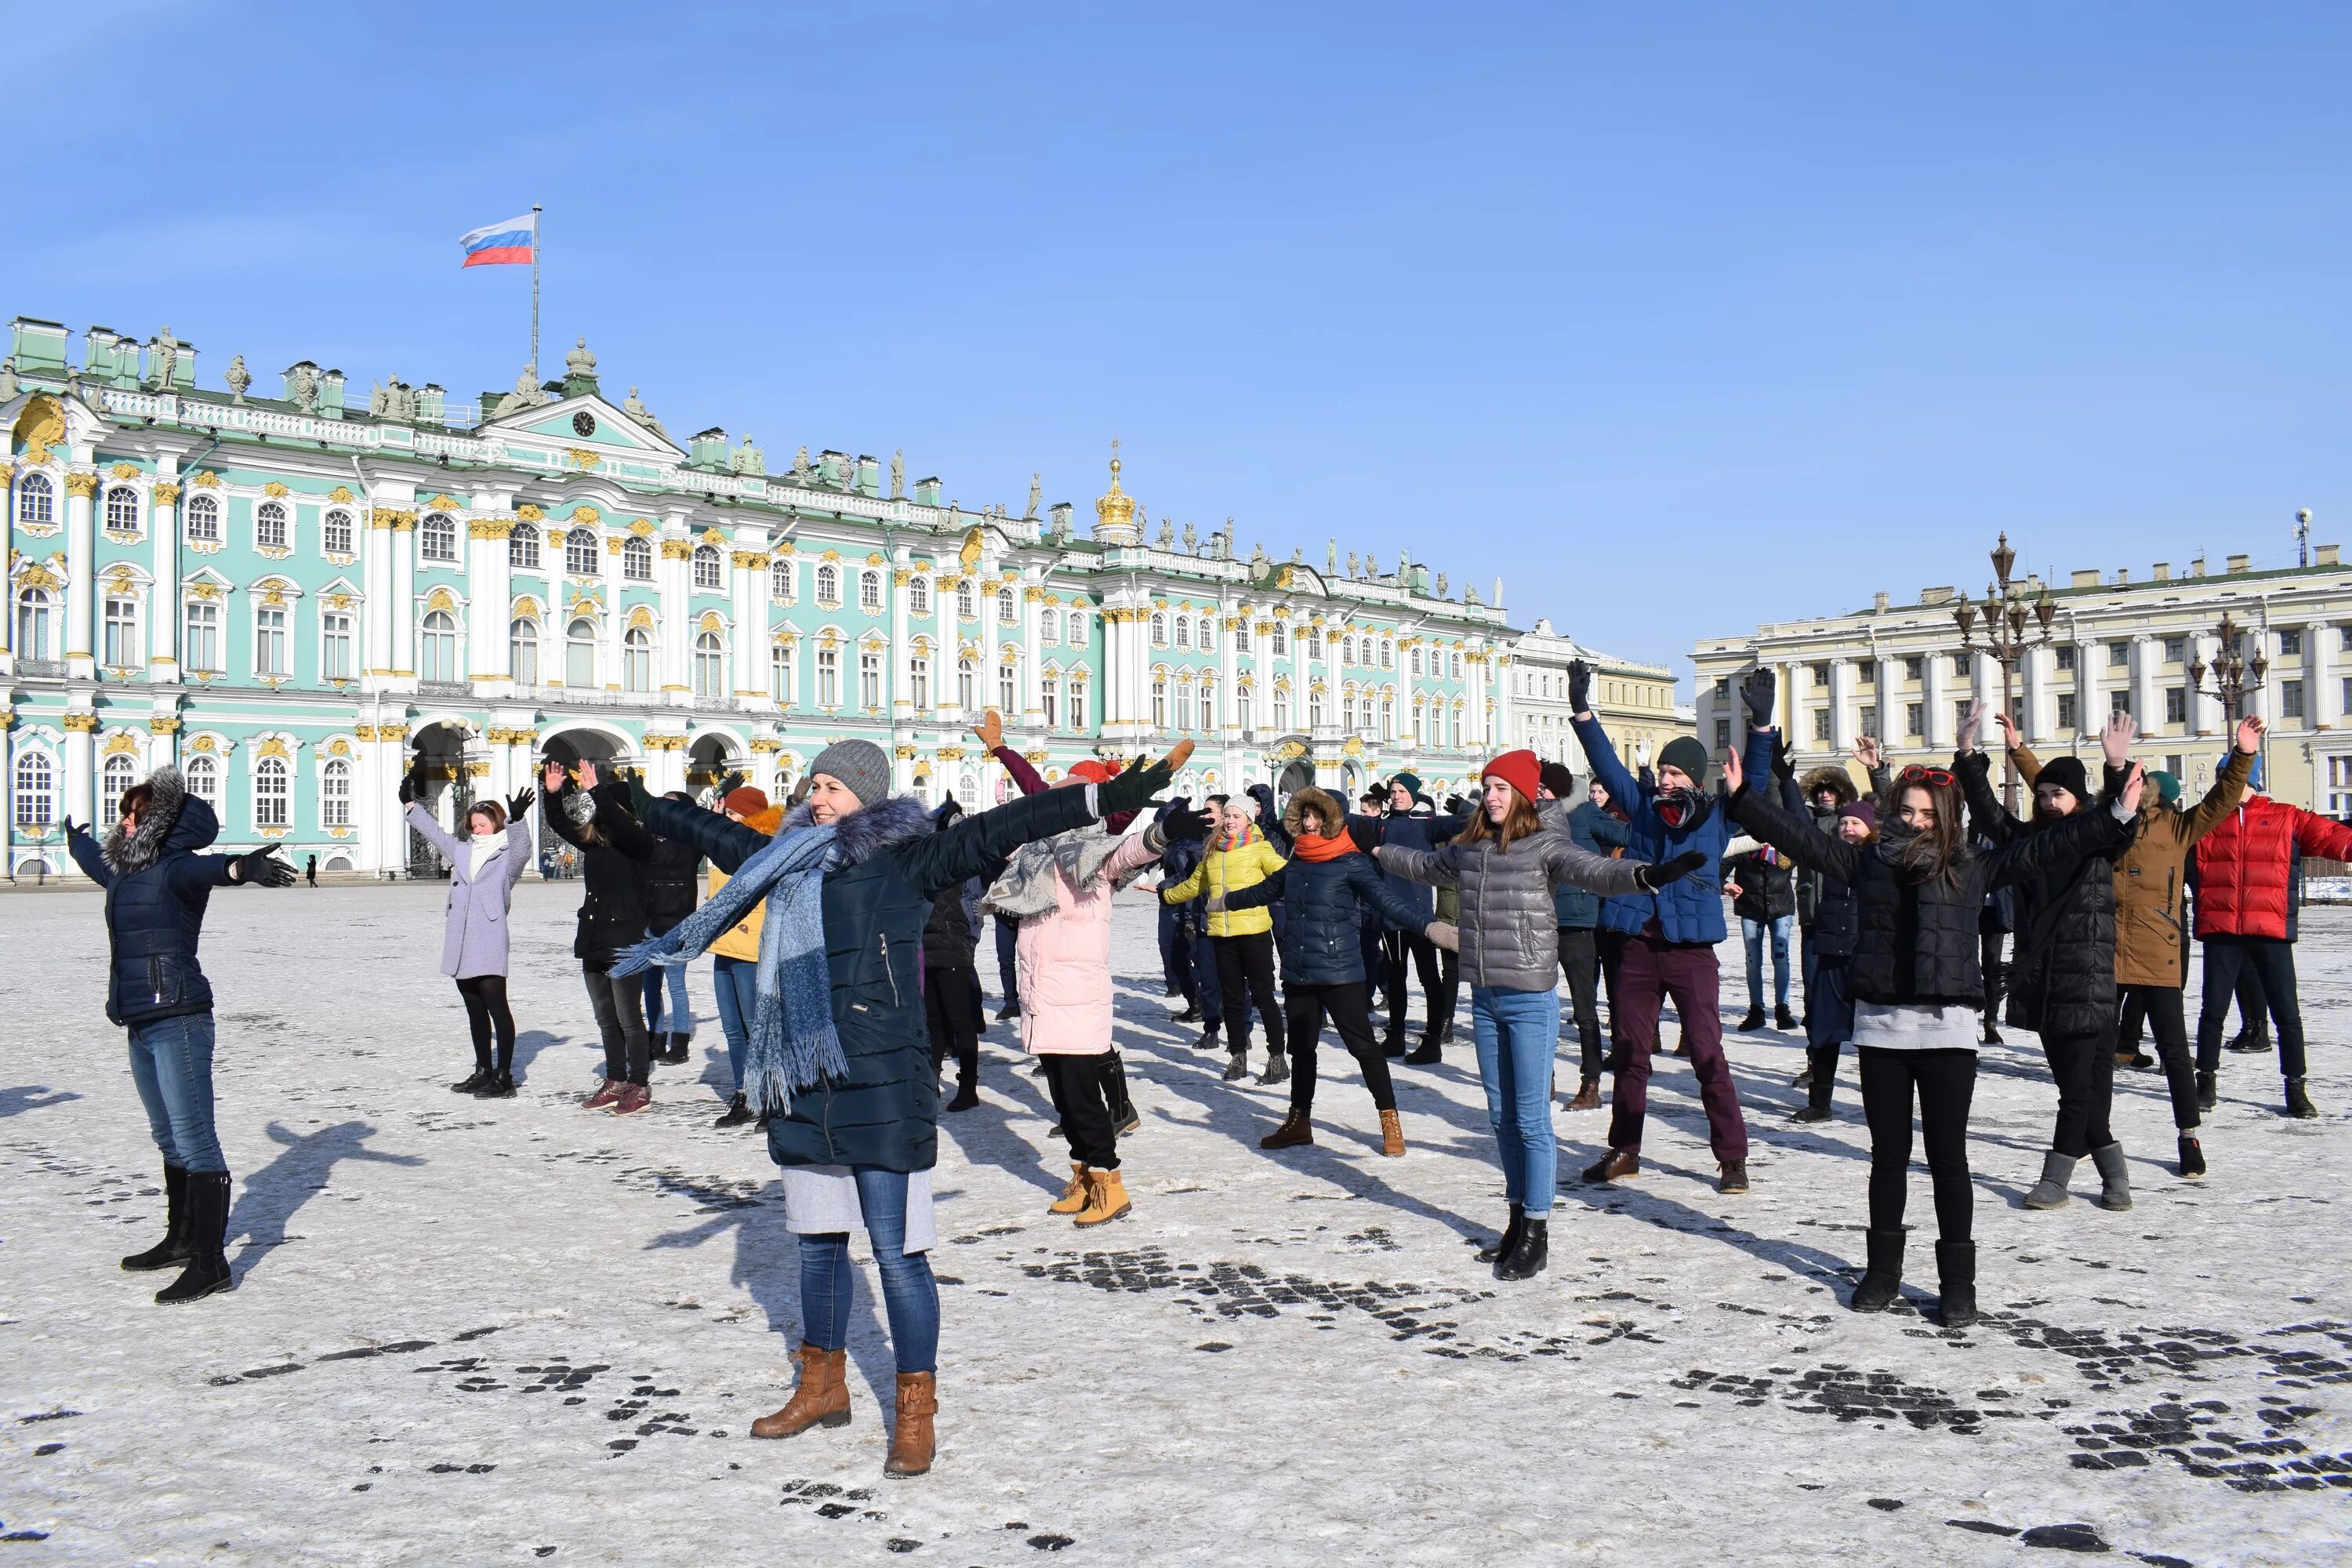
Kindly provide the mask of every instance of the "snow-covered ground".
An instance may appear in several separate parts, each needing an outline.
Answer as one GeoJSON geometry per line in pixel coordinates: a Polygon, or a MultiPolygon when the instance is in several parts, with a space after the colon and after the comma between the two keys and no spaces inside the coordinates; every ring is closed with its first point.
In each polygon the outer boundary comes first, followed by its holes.
{"type": "MultiPolygon", "coordinates": [[[[1503,1287],[1470,1254],[1503,1208],[1471,1051],[1399,1074],[1410,1156],[1383,1161],[1370,1103],[1328,1037],[1317,1147],[1260,1152],[1286,1091],[1224,1083],[1162,1004],[1145,896],[1122,911],[1120,1037],[1144,1126],[1126,1145],[1132,1216],[1083,1235],[1044,1211],[1066,1166],[1040,1089],[997,1028],[986,1042],[985,1109],[945,1120],[939,1174],[944,1312],[938,1469],[923,1480],[880,1479],[890,1368],[862,1264],[850,1426],[777,1444],[749,1440],[748,1422],[783,1401],[797,1323],[796,1268],[761,1140],[710,1126],[722,1060],[699,966],[696,1064],[658,1069],[653,1111],[619,1121],[576,1108],[600,1060],[569,950],[577,887],[527,885],[518,898],[516,996],[526,1089],[504,1104],[451,1095],[469,1059],[458,998],[438,973],[441,889],[357,887],[216,896],[204,950],[218,991],[220,1133],[237,1177],[232,1294],[168,1310],[114,1260],[160,1234],[156,1163],[101,997],[104,938],[95,895],[55,892],[0,899],[7,1050],[0,1111],[0,1563],[2013,1563],[2037,1546],[2108,1550],[2156,1563],[2352,1562],[2352,1205],[2339,1201],[2352,1170],[2352,911],[2312,910],[2300,951],[2321,1121],[2284,1121],[2271,1064],[2228,1055],[2201,1185],[2171,1175],[2172,1132],[2156,1074],[2126,1073],[2116,1109],[2138,1200],[2132,1213],[2019,1208],[2046,1142],[2053,1096],[2032,1041],[1987,1053],[1973,1129],[1986,1323],[1947,1334],[1912,1310],[1860,1318],[1840,1305],[1861,1253],[1865,1142],[1847,1070],[1833,1124],[1790,1124],[1797,1040],[1736,1036],[1731,1052],[1757,1142],[1750,1195],[1718,1196],[1687,1068],[1662,1061],[1643,1177],[1613,1193],[1578,1186],[1607,1113],[1566,1113],[1550,1272],[1503,1287]]],[[[1913,1295],[1933,1290],[1925,1172],[1913,1180],[1913,1295]]],[[[1727,945],[1726,1000],[1742,1002],[1737,943],[1727,945]]]]}

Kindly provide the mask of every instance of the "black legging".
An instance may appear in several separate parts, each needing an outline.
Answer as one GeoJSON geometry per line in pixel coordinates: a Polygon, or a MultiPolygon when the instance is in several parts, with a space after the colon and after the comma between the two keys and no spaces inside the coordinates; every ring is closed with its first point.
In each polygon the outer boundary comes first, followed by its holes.
{"type": "Polygon", "coordinates": [[[2187,1036],[2181,988],[2174,986],[2127,985],[2121,988],[2117,1053],[2127,1043],[2136,1052],[2144,1019],[2154,1035],[2166,1079],[2177,1129],[2184,1132],[2199,1128],[2201,1120],[2196,1092],[2194,1066],[2187,1036]]]}
{"type": "Polygon", "coordinates": [[[1983,984],[1983,1017],[1988,1027],[1997,1026],[2000,1016],[2007,971],[2001,957],[2006,932],[1997,929],[1988,931],[1979,928],[1980,970],[1983,984]]]}
{"type": "Polygon", "coordinates": [[[2061,1155],[2079,1159],[2116,1141],[2110,1126],[2115,1067],[2114,1046],[2109,1030],[2104,1028],[2083,1034],[2042,1032],[2042,1048],[2060,1098],[2051,1147],[2061,1155]]]}
{"type": "Polygon", "coordinates": [[[1874,1230],[1896,1230],[1903,1225],[1912,1142],[1915,1090],[1940,1238],[1949,1243],[1971,1240],[1973,1195],[1966,1149],[1968,1122],[1977,1065],[1976,1052],[1961,1048],[1914,1050],[1863,1047],[1858,1050],[1861,1095],[1871,1138],[1871,1166],[1868,1185],[1869,1226],[1874,1230]]]}
{"type": "Polygon", "coordinates": [[[936,1074],[950,1056],[957,1061],[961,1084],[976,1089],[979,1073],[979,1045],[976,1023],[970,1006],[974,970],[926,967],[924,973],[925,1005],[933,1068],[936,1074]]]}
{"type": "Polygon", "coordinates": [[[467,1012],[478,1070],[510,1073],[516,1040],[516,1028],[507,998],[507,977],[501,974],[488,974],[457,979],[456,984],[467,1012]],[[492,1036],[495,1028],[496,1058],[493,1069],[492,1036]]]}
{"type": "Polygon", "coordinates": [[[1246,993],[1265,1024],[1272,1054],[1280,1055],[1285,1051],[1282,1015],[1276,989],[1273,935],[1269,931],[1213,938],[1230,1048],[1234,1055],[1245,1053],[1249,1046],[1250,1011],[1232,1005],[1232,1000],[1246,993]]]}
{"type": "Polygon", "coordinates": [[[1323,1018],[1328,1016],[1343,1044],[1358,1062],[1376,1109],[1392,1111],[1397,1106],[1386,1058],[1370,1027],[1368,985],[1363,982],[1309,985],[1294,980],[1286,986],[1286,1020],[1292,1070],[1290,1104],[1295,1112],[1311,1111],[1317,1081],[1317,1047],[1323,1018]]]}
{"type": "Polygon", "coordinates": [[[650,1043],[644,1018],[642,982],[635,976],[617,980],[609,973],[610,958],[583,960],[583,972],[605,1054],[605,1078],[642,1086],[649,1082],[650,1043]]]}

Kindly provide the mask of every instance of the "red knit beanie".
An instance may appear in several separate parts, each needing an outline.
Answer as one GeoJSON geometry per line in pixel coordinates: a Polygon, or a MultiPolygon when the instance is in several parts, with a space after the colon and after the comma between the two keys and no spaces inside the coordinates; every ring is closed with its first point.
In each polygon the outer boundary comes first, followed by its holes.
{"type": "Polygon", "coordinates": [[[1073,765],[1068,773],[1068,777],[1088,783],[1097,784],[1107,783],[1120,772],[1117,764],[1102,760],[1089,759],[1073,765]]]}
{"type": "Polygon", "coordinates": [[[1541,781],[1541,761],[1534,751],[1522,749],[1505,752],[1486,764],[1481,772],[1481,778],[1499,777],[1532,805],[1536,803],[1541,781]]]}
{"type": "Polygon", "coordinates": [[[742,785],[728,793],[722,803],[726,808],[743,817],[753,816],[768,809],[770,803],[764,792],[756,786],[742,785]]]}

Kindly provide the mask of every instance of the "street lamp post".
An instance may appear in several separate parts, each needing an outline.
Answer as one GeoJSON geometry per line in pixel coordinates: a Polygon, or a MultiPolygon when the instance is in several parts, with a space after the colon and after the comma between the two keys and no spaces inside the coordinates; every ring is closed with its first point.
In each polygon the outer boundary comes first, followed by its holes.
{"type": "MultiPolygon", "coordinates": [[[[2223,731],[2226,735],[2243,716],[2244,697],[2249,689],[2262,689],[2270,666],[2266,656],[2258,647],[2251,661],[2242,652],[2242,629],[2226,611],[2214,634],[2218,643],[2215,659],[2210,666],[2200,658],[2193,658],[2188,668],[2191,694],[2212,697],[2224,707],[2223,731]]],[[[2265,731],[2263,742],[2265,763],[2269,734],[2265,731]]]]}
{"type": "MultiPolygon", "coordinates": [[[[2013,677],[2018,663],[2032,647],[2049,644],[2055,610],[2045,586],[2031,601],[2011,575],[2017,554],[2007,543],[2005,531],[1990,556],[1997,580],[1989,584],[1981,606],[1972,604],[1963,591],[1953,613],[1965,648],[1976,649],[1980,630],[1983,651],[1998,662],[2001,674],[2001,713],[2011,713],[2013,699],[2013,677]]],[[[2004,803],[2013,814],[2018,806],[2019,777],[2014,763],[2004,754],[2004,803]]]]}

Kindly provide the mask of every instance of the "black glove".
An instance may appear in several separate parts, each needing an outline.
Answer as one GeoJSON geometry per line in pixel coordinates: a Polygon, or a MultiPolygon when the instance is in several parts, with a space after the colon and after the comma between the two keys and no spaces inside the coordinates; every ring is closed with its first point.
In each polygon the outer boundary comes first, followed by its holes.
{"type": "Polygon", "coordinates": [[[1470,804],[1465,797],[1458,795],[1448,795],[1444,804],[1446,813],[1450,816],[1463,816],[1469,808],[1470,804]]]}
{"type": "Polygon", "coordinates": [[[1777,679],[1770,668],[1760,666],[1745,677],[1740,685],[1741,697],[1748,711],[1752,727],[1758,729],[1772,728],[1777,684],[1777,679]]]}
{"type": "Polygon", "coordinates": [[[64,830],[69,837],[77,833],[87,833],[88,829],[77,824],[69,815],[61,818],[61,825],[64,830]]]}
{"type": "Polygon", "coordinates": [[[1580,658],[1570,661],[1567,668],[1568,690],[1572,713],[1590,712],[1590,695],[1591,670],[1589,663],[1580,658]]]}
{"type": "Polygon", "coordinates": [[[629,769],[621,773],[621,777],[625,788],[630,814],[642,823],[653,798],[645,787],[642,769],[629,769]]]}
{"type": "Polygon", "coordinates": [[[536,788],[527,786],[508,803],[508,816],[510,823],[522,817],[535,802],[537,794],[536,788]]]}
{"type": "Polygon", "coordinates": [[[730,772],[723,776],[718,786],[719,797],[722,802],[728,795],[743,786],[747,780],[746,775],[740,770],[730,772]]]}
{"type": "Polygon", "coordinates": [[[1099,815],[1105,818],[1122,813],[1139,810],[1150,803],[1153,795],[1171,782],[1174,772],[1164,759],[1146,765],[1139,760],[1110,780],[1096,785],[1096,805],[1099,815]]]}
{"type": "Polygon", "coordinates": [[[1663,862],[1638,866],[1635,872],[1636,880],[1644,890],[1654,891],[1670,885],[1703,867],[1707,861],[1707,855],[1694,850],[1685,852],[1663,862]]]}
{"type": "Polygon", "coordinates": [[[233,878],[241,884],[277,888],[290,886],[297,879],[297,873],[291,864],[273,858],[274,847],[267,846],[232,859],[233,878]]]}
{"type": "Polygon", "coordinates": [[[1168,842],[1206,840],[1210,826],[1209,818],[1203,814],[1192,809],[1187,800],[1180,799],[1172,804],[1157,824],[1168,842]]]}
{"type": "Polygon", "coordinates": [[[1775,738],[1772,763],[1772,770],[1775,777],[1784,782],[1793,782],[1795,776],[1793,764],[1785,736],[1781,735],[1775,738]]]}
{"type": "Polygon", "coordinates": [[[1247,787],[1245,793],[1264,808],[1271,810],[1274,801],[1274,791],[1271,785],[1262,783],[1257,783],[1247,787]]]}

